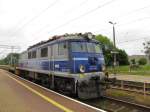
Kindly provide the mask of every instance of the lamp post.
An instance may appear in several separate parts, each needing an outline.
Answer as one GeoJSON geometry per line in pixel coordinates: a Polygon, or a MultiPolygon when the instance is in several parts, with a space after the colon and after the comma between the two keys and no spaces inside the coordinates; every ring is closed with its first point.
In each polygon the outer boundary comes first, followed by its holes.
{"type": "Polygon", "coordinates": [[[111,21],[108,22],[113,25],[113,39],[114,51],[110,52],[113,54],[114,54],[114,64],[113,62],[114,68],[114,73],[115,71],[115,66],[117,65],[116,62],[116,54],[117,54],[116,50],[116,46],[115,33],[115,24],[117,24],[111,21]]]}
{"type": "Polygon", "coordinates": [[[116,46],[115,37],[115,24],[117,24],[110,21],[108,22],[113,25],[113,41],[114,47],[116,50],[116,46]]]}

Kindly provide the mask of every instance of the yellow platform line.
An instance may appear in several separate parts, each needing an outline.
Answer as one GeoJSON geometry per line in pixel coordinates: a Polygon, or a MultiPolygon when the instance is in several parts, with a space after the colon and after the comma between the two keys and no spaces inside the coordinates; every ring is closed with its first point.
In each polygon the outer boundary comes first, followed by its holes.
{"type": "Polygon", "coordinates": [[[16,79],[11,76],[7,75],[9,77],[14,80],[18,83],[26,88],[37,95],[41,97],[45,100],[57,107],[66,112],[73,112],[73,111],[67,108],[53,100],[46,96],[42,94],[30,87],[20,81],[16,79]]]}

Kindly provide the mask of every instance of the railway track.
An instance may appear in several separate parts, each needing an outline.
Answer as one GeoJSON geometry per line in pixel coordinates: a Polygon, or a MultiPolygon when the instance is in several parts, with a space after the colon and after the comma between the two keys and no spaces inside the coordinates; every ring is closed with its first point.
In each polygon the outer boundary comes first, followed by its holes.
{"type": "Polygon", "coordinates": [[[89,104],[87,105],[91,105],[95,107],[100,108],[109,112],[150,112],[150,107],[143,105],[135,103],[122,100],[114,98],[114,97],[107,96],[103,96],[100,100],[100,98],[96,99],[93,99],[88,101],[84,101],[82,102],[89,104]],[[98,104],[101,103],[100,105],[98,104]]]}
{"type": "MultiPolygon", "coordinates": [[[[104,98],[109,100],[114,101],[117,103],[121,103],[129,106],[134,107],[139,110],[139,112],[142,112],[140,111],[144,112],[150,112],[150,107],[143,105],[135,103],[122,100],[110,97],[106,96],[103,96],[104,98]]],[[[111,111],[113,110],[109,110],[107,111],[111,111]]],[[[119,108],[118,111],[120,111],[119,108]]],[[[115,112],[117,112],[116,109],[115,112]]]]}
{"type": "Polygon", "coordinates": [[[144,93],[143,91],[137,89],[125,88],[123,88],[114,86],[110,88],[113,89],[126,91],[133,92],[144,95],[145,94],[146,95],[150,95],[150,92],[145,91],[147,92],[144,93]]]}
{"type": "Polygon", "coordinates": [[[124,84],[120,83],[116,83],[110,87],[113,89],[117,89],[120,90],[133,92],[141,94],[150,95],[150,84],[148,83],[147,83],[144,85],[145,84],[140,82],[140,86],[139,84],[135,84],[133,81],[133,85],[131,81],[130,84],[126,83],[125,84],[126,80],[125,82],[124,80],[124,84]]]}
{"type": "Polygon", "coordinates": [[[119,80],[115,80],[117,81],[113,84],[114,86],[127,87],[139,89],[143,89],[144,88],[148,91],[150,91],[150,83],[144,82],[139,82],[131,81],[119,80]]]}

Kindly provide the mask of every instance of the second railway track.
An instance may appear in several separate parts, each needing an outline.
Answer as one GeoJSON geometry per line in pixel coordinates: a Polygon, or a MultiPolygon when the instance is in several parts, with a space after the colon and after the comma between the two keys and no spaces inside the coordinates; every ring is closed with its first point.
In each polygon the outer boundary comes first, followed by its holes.
{"type": "Polygon", "coordinates": [[[118,80],[116,83],[111,86],[112,89],[116,89],[120,90],[133,92],[141,94],[150,95],[150,84],[148,83],[143,82],[142,84],[142,82],[138,82],[126,81],[122,81],[118,80]]]}
{"type": "MultiPolygon", "coordinates": [[[[103,97],[106,99],[120,103],[122,103],[129,106],[134,107],[140,112],[149,112],[150,111],[150,107],[143,105],[135,103],[122,100],[110,97],[106,96],[103,97]]],[[[117,112],[116,110],[115,112],[117,112]]]]}

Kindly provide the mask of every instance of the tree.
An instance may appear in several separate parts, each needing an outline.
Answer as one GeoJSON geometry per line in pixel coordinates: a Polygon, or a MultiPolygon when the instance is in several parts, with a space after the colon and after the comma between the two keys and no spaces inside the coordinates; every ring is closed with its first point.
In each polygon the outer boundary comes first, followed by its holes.
{"type": "Polygon", "coordinates": [[[129,65],[128,57],[127,53],[123,50],[119,49],[118,52],[119,52],[117,56],[118,62],[119,60],[119,65],[129,65]]]}
{"type": "Polygon", "coordinates": [[[135,59],[131,59],[131,64],[136,64],[136,63],[135,59]]]}
{"type": "Polygon", "coordinates": [[[150,63],[150,41],[146,41],[148,42],[143,43],[144,47],[144,52],[147,56],[150,63]]]}
{"type": "MultiPolygon", "coordinates": [[[[114,48],[112,41],[107,37],[102,35],[97,35],[96,38],[102,45],[103,52],[105,60],[106,65],[109,66],[113,64],[113,57],[111,53],[111,52],[114,48]]],[[[116,48],[116,49],[119,53],[117,55],[117,61],[118,61],[120,65],[128,65],[129,64],[128,60],[128,56],[126,52],[123,50],[116,48]]]]}
{"type": "Polygon", "coordinates": [[[145,58],[140,58],[138,61],[139,65],[145,65],[147,63],[147,59],[145,58]]]}
{"type": "Polygon", "coordinates": [[[0,64],[3,65],[7,65],[11,64],[11,57],[12,59],[12,64],[13,66],[17,64],[19,59],[19,54],[17,53],[9,53],[5,58],[0,60],[0,64]]]}
{"type": "Polygon", "coordinates": [[[113,58],[111,52],[114,47],[113,48],[113,44],[110,40],[110,39],[105,36],[101,35],[97,35],[96,38],[102,45],[102,48],[105,60],[106,65],[112,65],[113,61],[113,58]]]}

